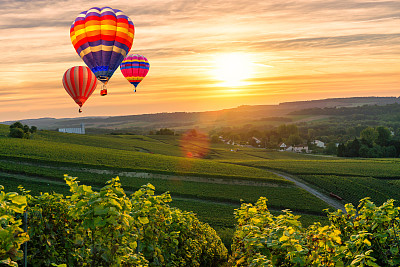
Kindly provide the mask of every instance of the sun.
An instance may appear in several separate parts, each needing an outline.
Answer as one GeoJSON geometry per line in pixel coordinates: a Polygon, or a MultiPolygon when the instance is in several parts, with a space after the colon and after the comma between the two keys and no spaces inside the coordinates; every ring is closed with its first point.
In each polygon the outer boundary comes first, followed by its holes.
{"type": "Polygon", "coordinates": [[[231,53],[229,54],[223,54],[217,57],[216,62],[216,66],[214,72],[215,78],[223,82],[219,86],[234,87],[243,86],[249,83],[245,81],[253,76],[253,64],[250,56],[244,53],[231,53]]]}

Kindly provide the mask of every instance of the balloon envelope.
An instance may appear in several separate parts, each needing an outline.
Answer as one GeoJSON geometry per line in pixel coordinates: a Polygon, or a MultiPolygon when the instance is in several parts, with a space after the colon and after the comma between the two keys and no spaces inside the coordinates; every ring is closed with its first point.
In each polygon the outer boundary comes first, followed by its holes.
{"type": "Polygon", "coordinates": [[[132,84],[136,87],[142,81],[149,71],[150,65],[146,57],[143,56],[138,54],[133,54],[135,55],[128,55],[122,62],[120,66],[121,71],[125,78],[132,84]]]}
{"type": "Polygon", "coordinates": [[[129,17],[124,14],[121,10],[104,7],[102,8],[94,7],[79,14],[73,23],[70,30],[70,35],[72,43],[76,51],[86,64],[101,82],[107,83],[124,58],[128,53],[132,46],[134,35],[134,26],[129,17]]]}
{"type": "Polygon", "coordinates": [[[84,104],[96,88],[97,84],[97,80],[95,76],[90,69],[84,66],[77,66],[69,69],[64,73],[63,78],[63,84],[66,91],[79,106],[80,108],[84,104]]]}

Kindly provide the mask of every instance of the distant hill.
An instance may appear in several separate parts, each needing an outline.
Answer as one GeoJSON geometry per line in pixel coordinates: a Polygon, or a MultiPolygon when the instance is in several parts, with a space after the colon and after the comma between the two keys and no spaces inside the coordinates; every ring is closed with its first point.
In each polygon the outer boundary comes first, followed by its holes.
{"type": "MultiPolygon", "coordinates": [[[[245,105],[234,108],[215,111],[197,112],[184,112],[164,113],[133,115],[122,116],[102,117],[64,118],[59,119],[51,118],[47,118],[19,120],[24,124],[37,126],[40,129],[53,129],[69,127],[79,127],[82,122],[88,130],[93,129],[97,132],[126,131],[135,131],[142,132],[162,128],[171,128],[182,131],[186,129],[197,128],[208,130],[216,127],[237,126],[255,123],[255,124],[262,123],[268,125],[278,125],[282,123],[287,123],[291,121],[296,121],[295,115],[305,114],[295,112],[306,109],[337,107],[354,107],[366,105],[384,105],[396,103],[400,103],[400,98],[392,97],[353,97],[351,98],[334,98],[317,100],[290,102],[285,102],[278,105],[245,105]]],[[[15,121],[6,121],[0,123],[11,124],[15,121]]],[[[324,115],[313,112],[313,116],[324,115]]],[[[311,117],[306,120],[312,120],[311,117]]]]}
{"type": "Polygon", "coordinates": [[[337,107],[337,108],[344,107],[354,107],[366,105],[385,105],[389,104],[400,103],[400,98],[392,97],[352,97],[350,98],[334,98],[318,100],[303,101],[291,102],[286,102],[278,104],[281,107],[285,107],[297,109],[297,110],[302,109],[314,108],[337,107]]]}

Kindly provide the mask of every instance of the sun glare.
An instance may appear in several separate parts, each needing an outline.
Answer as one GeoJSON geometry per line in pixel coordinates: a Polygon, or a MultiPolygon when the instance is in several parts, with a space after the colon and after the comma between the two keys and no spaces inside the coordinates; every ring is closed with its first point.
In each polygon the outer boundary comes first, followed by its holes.
{"type": "Polygon", "coordinates": [[[247,84],[245,80],[249,78],[253,75],[253,64],[251,61],[251,57],[243,53],[232,53],[230,54],[225,54],[218,56],[216,62],[215,77],[223,82],[219,86],[234,87],[241,86],[247,84]]]}

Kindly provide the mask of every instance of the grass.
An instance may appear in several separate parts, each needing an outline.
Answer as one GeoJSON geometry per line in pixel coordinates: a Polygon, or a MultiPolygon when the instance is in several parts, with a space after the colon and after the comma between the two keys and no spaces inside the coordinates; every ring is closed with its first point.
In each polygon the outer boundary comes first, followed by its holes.
{"type": "Polygon", "coordinates": [[[192,175],[214,177],[222,177],[236,179],[261,179],[275,183],[288,184],[287,181],[267,171],[259,169],[243,166],[234,166],[230,164],[216,162],[209,160],[192,159],[130,151],[82,145],[61,143],[50,141],[7,138],[0,138],[0,157],[5,158],[28,159],[48,162],[52,164],[63,163],[72,163],[84,166],[92,166],[100,168],[108,167],[114,169],[123,169],[133,171],[141,171],[157,173],[192,175]]]}

